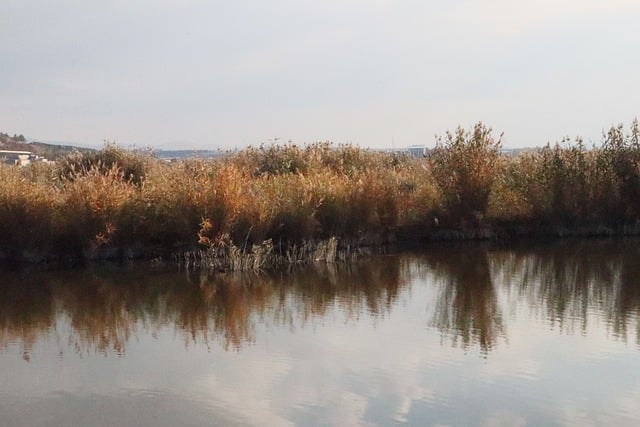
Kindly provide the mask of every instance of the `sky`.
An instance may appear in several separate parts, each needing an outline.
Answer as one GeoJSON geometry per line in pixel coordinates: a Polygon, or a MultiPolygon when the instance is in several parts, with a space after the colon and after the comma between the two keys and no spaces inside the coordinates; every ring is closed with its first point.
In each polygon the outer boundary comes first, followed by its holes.
{"type": "Polygon", "coordinates": [[[504,131],[503,145],[511,148],[537,146],[578,135],[598,143],[603,130],[619,123],[629,124],[640,112],[640,0],[322,0],[207,0],[1,0],[0,9],[0,131],[47,141],[66,141],[88,146],[101,146],[106,140],[125,146],[191,149],[239,148],[273,141],[301,143],[328,141],[377,148],[435,144],[435,137],[459,126],[469,128],[480,121],[493,128],[496,136],[504,131]]]}

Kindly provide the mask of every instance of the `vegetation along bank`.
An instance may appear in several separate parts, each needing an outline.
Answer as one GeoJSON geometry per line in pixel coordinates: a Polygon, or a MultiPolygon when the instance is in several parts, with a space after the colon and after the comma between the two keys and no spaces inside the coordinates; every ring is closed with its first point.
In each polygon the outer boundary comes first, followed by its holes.
{"type": "Polygon", "coordinates": [[[25,168],[0,164],[0,258],[10,264],[72,260],[77,263],[90,258],[134,258],[178,259],[185,264],[207,266],[221,270],[258,268],[275,263],[293,263],[309,260],[329,261],[350,256],[355,248],[392,242],[413,243],[436,239],[506,239],[522,236],[613,235],[640,234],[640,127],[637,120],[628,127],[612,127],[595,147],[586,147],[580,138],[513,155],[501,154],[501,139],[480,122],[468,130],[460,128],[437,138],[436,147],[423,158],[326,143],[303,146],[289,145],[252,147],[211,160],[185,160],[169,164],[146,153],[128,151],[109,144],[101,151],[70,154],[53,163],[34,163],[25,168]]]}

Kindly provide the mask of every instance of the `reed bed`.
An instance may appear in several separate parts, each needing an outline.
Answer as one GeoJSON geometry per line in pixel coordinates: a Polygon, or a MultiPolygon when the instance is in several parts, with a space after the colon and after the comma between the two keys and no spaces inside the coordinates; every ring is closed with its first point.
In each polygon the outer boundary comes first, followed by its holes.
{"type": "Polygon", "coordinates": [[[343,263],[356,260],[364,251],[359,246],[343,245],[339,246],[338,239],[332,237],[318,242],[306,241],[286,247],[274,247],[272,240],[268,239],[259,245],[252,244],[251,248],[239,247],[230,241],[209,246],[205,249],[186,251],[174,255],[174,259],[178,265],[187,269],[202,269],[214,271],[251,271],[280,266],[288,267],[298,265],[306,265],[310,263],[316,263],[333,264],[339,262],[343,263]]]}
{"type": "Polygon", "coordinates": [[[247,270],[282,262],[296,263],[302,260],[349,258],[362,245],[378,245],[399,238],[485,238],[500,235],[503,229],[561,230],[596,230],[596,234],[636,233],[640,220],[640,129],[636,119],[627,130],[622,125],[611,128],[598,146],[586,147],[581,139],[567,140],[516,156],[501,155],[501,137],[480,122],[469,130],[460,128],[437,139],[435,149],[425,158],[414,158],[404,154],[379,152],[346,145],[319,143],[306,146],[286,145],[253,147],[212,160],[186,160],[175,163],[161,162],[148,153],[127,151],[112,145],[94,154],[71,154],[54,165],[37,164],[24,168],[0,165],[0,256],[9,261],[110,256],[169,256],[179,254],[184,264],[203,264],[215,269],[247,270]]]}

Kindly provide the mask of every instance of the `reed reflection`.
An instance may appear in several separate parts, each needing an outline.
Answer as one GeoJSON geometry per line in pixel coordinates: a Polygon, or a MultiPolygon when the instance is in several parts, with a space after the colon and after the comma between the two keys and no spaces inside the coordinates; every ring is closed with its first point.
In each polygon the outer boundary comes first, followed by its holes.
{"type": "Polygon", "coordinates": [[[497,248],[475,245],[459,248],[450,246],[432,247],[422,254],[382,257],[343,266],[318,266],[287,273],[210,275],[190,272],[150,270],[138,267],[20,275],[9,273],[0,275],[0,350],[17,347],[27,361],[37,341],[54,335],[61,346],[80,354],[96,352],[124,354],[131,339],[139,332],[154,335],[172,327],[187,345],[220,345],[227,350],[238,350],[255,340],[258,325],[290,328],[302,327],[334,310],[352,322],[363,316],[387,317],[401,296],[410,295],[408,282],[436,290],[435,300],[424,303],[433,308],[429,322],[441,333],[443,341],[465,349],[476,347],[486,354],[508,337],[508,322],[516,307],[563,332],[588,334],[590,324],[605,325],[610,336],[621,340],[634,339],[640,346],[640,242],[636,240],[582,241],[522,247],[497,248]]]}
{"type": "Polygon", "coordinates": [[[431,322],[451,344],[465,349],[475,346],[485,353],[494,348],[501,339],[508,340],[507,326],[508,322],[503,313],[510,313],[520,302],[539,320],[562,332],[587,334],[588,324],[603,320],[604,326],[612,337],[626,341],[634,333],[636,343],[640,344],[640,242],[636,239],[624,240],[580,240],[502,248],[473,244],[455,248],[450,245],[430,247],[428,251],[410,258],[414,273],[426,281],[433,280],[438,287],[438,294],[431,322]]]}
{"type": "Polygon", "coordinates": [[[525,299],[533,311],[543,315],[552,326],[564,332],[586,334],[589,322],[595,313],[604,318],[606,326],[614,337],[627,340],[630,326],[636,329],[636,340],[640,345],[640,333],[638,319],[640,315],[640,263],[640,243],[637,239],[618,240],[567,241],[551,245],[540,245],[533,247],[494,251],[490,256],[492,271],[497,282],[506,283],[525,299]]]}
{"type": "Polygon", "coordinates": [[[72,272],[3,276],[0,295],[0,348],[5,348],[11,343],[19,344],[27,356],[36,341],[58,327],[57,334],[67,332],[66,341],[76,353],[125,353],[127,344],[139,329],[155,335],[166,326],[173,327],[184,337],[185,345],[218,343],[225,348],[238,350],[255,339],[255,330],[257,322],[283,326],[295,326],[323,316],[335,306],[349,319],[356,319],[365,311],[372,316],[383,316],[392,306],[407,283],[402,278],[399,258],[388,257],[372,262],[356,263],[350,266],[317,266],[303,271],[275,274],[243,274],[211,275],[189,272],[147,271],[143,269],[72,272]]]}
{"type": "Polygon", "coordinates": [[[13,275],[2,278],[0,282],[0,349],[4,349],[11,343],[19,344],[24,359],[28,361],[30,357],[30,351],[35,343],[54,323],[55,315],[53,300],[49,287],[44,285],[35,278],[25,281],[13,275]]]}
{"type": "Polygon", "coordinates": [[[435,327],[446,337],[450,338],[452,345],[466,348],[477,345],[485,354],[493,348],[500,337],[505,337],[505,330],[494,284],[492,278],[487,250],[483,246],[474,245],[463,248],[447,247],[437,247],[419,258],[428,268],[428,273],[434,277],[439,289],[431,325],[435,327]]]}

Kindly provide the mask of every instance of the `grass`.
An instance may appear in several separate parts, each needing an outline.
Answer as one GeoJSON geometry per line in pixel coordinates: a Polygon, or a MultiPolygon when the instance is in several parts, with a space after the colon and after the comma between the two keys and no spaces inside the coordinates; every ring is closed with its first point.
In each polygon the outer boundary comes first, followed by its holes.
{"type": "MultiPolygon", "coordinates": [[[[99,251],[124,254],[123,249],[137,248],[139,254],[165,255],[203,250],[210,265],[232,270],[227,261],[213,260],[235,254],[238,269],[264,265],[273,256],[298,260],[298,250],[337,238],[342,246],[385,242],[397,235],[430,237],[446,229],[464,233],[483,228],[534,227],[603,227],[609,230],[635,230],[640,217],[640,132],[637,120],[626,130],[622,125],[609,129],[598,147],[586,147],[580,139],[568,140],[514,157],[500,154],[501,142],[491,129],[480,123],[469,130],[460,128],[437,139],[436,147],[427,158],[420,159],[398,154],[378,152],[347,145],[319,143],[303,147],[292,145],[254,147],[213,160],[187,160],[176,163],[164,163],[145,153],[127,151],[111,145],[96,153],[73,153],[54,165],[36,164],[23,169],[2,165],[0,169],[0,253],[10,260],[45,258],[52,254],[80,258],[99,251]]],[[[302,251],[312,257],[313,249],[302,251]]]]}

